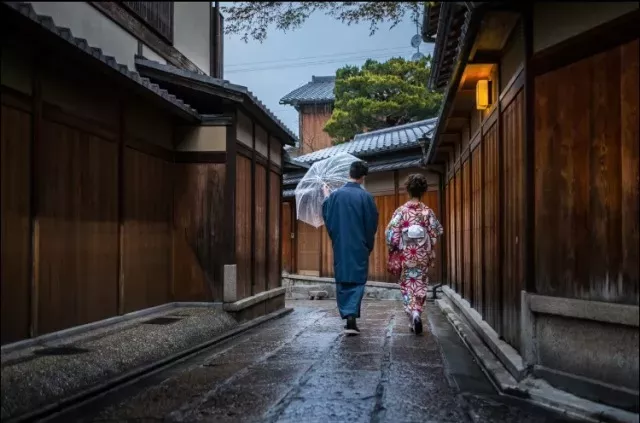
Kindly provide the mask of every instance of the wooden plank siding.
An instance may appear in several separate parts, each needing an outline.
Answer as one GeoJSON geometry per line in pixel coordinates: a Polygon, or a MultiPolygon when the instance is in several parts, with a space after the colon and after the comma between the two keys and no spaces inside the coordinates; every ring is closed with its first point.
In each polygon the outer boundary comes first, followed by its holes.
{"type": "Polygon", "coordinates": [[[454,186],[456,203],[455,212],[455,241],[456,249],[455,253],[456,259],[456,266],[455,275],[456,273],[455,287],[456,291],[462,294],[463,292],[463,250],[462,243],[463,239],[462,212],[463,208],[462,197],[462,176],[460,170],[456,174],[454,181],[454,186]]]}
{"type": "Polygon", "coordinates": [[[321,275],[325,277],[335,277],[333,258],[333,250],[331,240],[329,236],[325,225],[321,226],[321,244],[320,248],[321,252],[321,275]]]}
{"type": "Polygon", "coordinates": [[[472,275],[473,294],[471,304],[481,315],[484,315],[484,252],[483,244],[484,240],[483,223],[483,200],[482,143],[476,149],[471,152],[472,185],[471,190],[471,196],[472,208],[471,213],[473,241],[471,248],[472,275]]]}
{"type": "Polygon", "coordinates": [[[387,195],[374,196],[374,200],[379,213],[378,225],[374,243],[374,248],[369,258],[368,280],[384,282],[397,282],[397,278],[395,278],[387,272],[388,249],[386,245],[385,234],[386,227],[398,206],[395,194],[387,195]]]}
{"type": "Polygon", "coordinates": [[[281,286],[280,242],[281,234],[280,226],[281,182],[281,175],[273,171],[269,171],[270,177],[269,182],[270,186],[269,191],[270,200],[269,201],[268,248],[267,256],[268,260],[267,266],[268,270],[268,289],[274,289],[281,286]]]}
{"type": "MultiPolygon", "coordinates": [[[[266,167],[260,164],[256,164],[254,181],[255,185],[254,203],[255,211],[255,218],[253,225],[255,239],[254,248],[254,285],[251,293],[256,294],[265,291],[268,287],[267,262],[267,251],[265,247],[267,240],[267,227],[266,223],[267,215],[266,189],[268,181],[266,167]]],[[[245,225],[250,226],[245,221],[245,225]]]]}
{"type": "Polygon", "coordinates": [[[31,219],[30,215],[31,205],[30,195],[31,175],[30,163],[32,131],[32,114],[6,104],[7,95],[2,92],[1,120],[0,124],[1,161],[0,165],[1,177],[1,213],[2,217],[1,236],[2,261],[1,270],[1,305],[2,315],[1,324],[2,344],[28,338],[30,329],[31,257],[31,219]]]}
{"type": "Polygon", "coordinates": [[[221,253],[225,240],[224,210],[218,206],[224,202],[226,165],[211,163],[181,163],[175,165],[174,200],[173,222],[174,228],[174,260],[173,293],[175,301],[222,301],[223,296],[222,271],[224,257],[221,253]]]}
{"type": "Polygon", "coordinates": [[[637,305],[639,296],[638,262],[639,258],[639,188],[638,171],[639,163],[638,44],[637,40],[538,76],[535,80],[535,165],[538,170],[535,174],[535,287],[538,293],[545,295],[637,305]]]}
{"type": "Polygon", "coordinates": [[[282,265],[283,271],[290,273],[294,273],[293,250],[293,240],[291,235],[294,233],[293,224],[293,219],[295,218],[292,214],[292,202],[282,202],[282,223],[281,227],[282,243],[282,258],[283,262],[282,265]]]}
{"type": "Polygon", "coordinates": [[[121,295],[124,300],[123,309],[125,313],[159,305],[170,301],[172,277],[171,273],[172,253],[172,190],[167,188],[172,188],[172,164],[162,159],[145,154],[126,147],[124,154],[124,173],[122,261],[123,289],[121,295]]]}
{"type": "Polygon", "coordinates": [[[473,294],[474,290],[473,286],[472,271],[471,242],[472,238],[471,199],[471,171],[470,160],[467,160],[462,166],[462,197],[463,205],[462,220],[463,224],[462,228],[463,236],[462,240],[463,250],[463,267],[462,280],[463,286],[462,291],[464,296],[471,304],[473,301],[473,294]]]}
{"type": "Polygon", "coordinates": [[[498,152],[498,129],[495,123],[488,131],[483,139],[483,170],[484,174],[483,185],[484,227],[483,250],[485,271],[484,275],[485,289],[485,309],[484,318],[496,330],[500,332],[502,307],[501,296],[501,276],[499,272],[499,249],[498,228],[500,224],[498,220],[499,206],[499,191],[498,187],[499,181],[498,152]]]}
{"type": "Polygon", "coordinates": [[[321,230],[298,220],[297,227],[297,270],[299,274],[310,276],[320,276],[321,252],[321,230]]]}
{"type": "Polygon", "coordinates": [[[520,315],[521,291],[525,289],[524,270],[524,195],[523,191],[524,183],[524,94],[522,89],[503,110],[501,120],[503,135],[503,172],[501,179],[504,187],[502,203],[501,227],[503,252],[502,263],[503,269],[502,316],[503,326],[501,334],[510,344],[518,349],[520,345],[520,315]]]}
{"type": "Polygon", "coordinates": [[[449,280],[448,282],[451,287],[455,289],[457,278],[457,258],[456,254],[457,246],[455,235],[456,234],[455,227],[456,222],[455,215],[456,217],[455,177],[449,181],[447,187],[449,202],[449,209],[447,217],[449,232],[448,236],[449,244],[448,242],[449,252],[449,280]]]}
{"type": "Polygon", "coordinates": [[[235,243],[237,282],[236,298],[245,298],[251,295],[251,291],[253,283],[252,277],[252,232],[254,228],[254,223],[251,219],[252,213],[252,193],[251,186],[252,180],[251,163],[250,159],[241,155],[236,155],[236,162],[235,212],[235,243]]]}
{"type": "Polygon", "coordinates": [[[118,212],[117,173],[118,145],[74,127],[51,122],[45,119],[37,152],[37,214],[34,230],[34,263],[37,291],[37,297],[45,300],[38,301],[37,322],[38,333],[43,334],[117,315],[118,311],[118,212]]]}

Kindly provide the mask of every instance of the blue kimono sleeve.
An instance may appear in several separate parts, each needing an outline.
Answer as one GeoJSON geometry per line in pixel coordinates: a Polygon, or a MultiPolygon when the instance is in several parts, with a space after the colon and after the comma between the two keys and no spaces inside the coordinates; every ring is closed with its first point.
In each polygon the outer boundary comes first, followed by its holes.
{"type": "Polygon", "coordinates": [[[365,218],[365,231],[367,247],[369,252],[373,251],[379,216],[377,208],[373,199],[371,195],[367,195],[365,218]]]}

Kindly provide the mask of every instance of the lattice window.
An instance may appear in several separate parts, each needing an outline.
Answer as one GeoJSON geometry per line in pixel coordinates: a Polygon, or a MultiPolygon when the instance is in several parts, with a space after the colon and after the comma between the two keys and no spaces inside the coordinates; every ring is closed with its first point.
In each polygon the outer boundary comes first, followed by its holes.
{"type": "Polygon", "coordinates": [[[174,2],[169,1],[167,2],[123,2],[121,3],[139,19],[156,33],[170,43],[173,44],[173,30],[174,8],[174,2]]]}

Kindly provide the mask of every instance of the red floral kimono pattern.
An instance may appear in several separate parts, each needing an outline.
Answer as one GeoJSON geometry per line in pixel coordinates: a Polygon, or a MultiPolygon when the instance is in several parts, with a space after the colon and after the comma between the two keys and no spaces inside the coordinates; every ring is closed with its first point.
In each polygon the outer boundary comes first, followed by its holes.
{"type": "Polygon", "coordinates": [[[437,237],[442,235],[444,231],[442,226],[431,209],[422,203],[407,202],[396,210],[386,230],[386,241],[391,252],[400,249],[402,233],[403,228],[407,228],[412,225],[421,225],[425,228],[430,238],[430,242],[426,242],[423,246],[408,246],[402,250],[402,270],[399,281],[403,298],[404,308],[407,313],[417,312],[422,313],[427,294],[428,276],[428,269],[435,266],[435,247],[437,237]]]}

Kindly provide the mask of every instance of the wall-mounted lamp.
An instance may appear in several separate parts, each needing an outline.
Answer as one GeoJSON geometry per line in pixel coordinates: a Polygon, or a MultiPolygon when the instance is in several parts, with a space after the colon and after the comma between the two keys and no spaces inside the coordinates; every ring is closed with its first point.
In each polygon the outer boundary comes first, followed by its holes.
{"type": "Polygon", "coordinates": [[[478,80],[476,87],[476,108],[479,110],[484,110],[488,109],[491,104],[491,81],[487,80],[478,80]]]}

